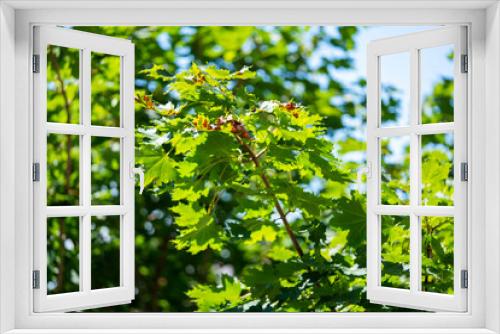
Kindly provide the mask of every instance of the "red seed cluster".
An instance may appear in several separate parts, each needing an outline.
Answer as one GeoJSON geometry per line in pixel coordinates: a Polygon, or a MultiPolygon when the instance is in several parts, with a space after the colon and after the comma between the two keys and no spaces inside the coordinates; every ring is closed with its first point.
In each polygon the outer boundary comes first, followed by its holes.
{"type": "Polygon", "coordinates": [[[193,124],[196,128],[200,128],[204,130],[213,131],[221,131],[224,125],[228,124],[232,127],[230,129],[231,133],[238,135],[243,138],[247,139],[251,139],[251,135],[245,127],[241,122],[232,118],[232,116],[225,117],[221,116],[216,120],[215,124],[210,124],[209,119],[202,116],[198,116],[193,122],[193,124]]]}
{"type": "Polygon", "coordinates": [[[146,108],[150,109],[154,109],[155,106],[154,103],[150,97],[145,95],[145,96],[142,97],[138,96],[136,97],[136,101],[143,103],[146,108]]]}
{"type": "Polygon", "coordinates": [[[283,103],[282,106],[284,108],[291,113],[293,117],[298,118],[299,116],[298,110],[299,106],[296,104],[292,102],[286,102],[288,103],[283,103]]]}

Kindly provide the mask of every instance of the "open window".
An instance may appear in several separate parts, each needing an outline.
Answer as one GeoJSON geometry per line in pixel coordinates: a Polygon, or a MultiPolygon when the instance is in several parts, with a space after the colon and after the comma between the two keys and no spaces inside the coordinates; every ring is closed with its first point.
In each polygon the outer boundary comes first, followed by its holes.
{"type": "MultiPolygon", "coordinates": [[[[79,310],[128,303],[134,298],[134,174],[138,171],[134,166],[134,64],[133,45],[130,41],[60,28],[36,27],[34,39],[34,177],[34,308],[36,312],[79,310]]],[[[368,50],[368,163],[372,168],[368,182],[368,298],[374,303],[426,310],[465,311],[467,298],[466,216],[467,164],[466,134],[467,58],[465,28],[445,28],[376,41],[370,44],[368,50]],[[450,99],[439,99],[444,94],[452,95],[451,104],[444,106],[450,99]]]]}
{"type": "Polygon", "coordinates": [[[368,276],[368,298],[375,303],[426,310],[447,311],[466,311],[467,291],[467,225],[467,149],[466,145],[467,67],[466,27],[454,27],[427,31],[371,42],[368,47],[368,118],[367,122],[368,146],[367,224],[368,238],[367,260],[368,276]],[[427,91],[430,86],[453,95],[452,104],[442,108],[435,108],[440,101],[429,101],[427,91]],[[399,96],[398,101],[386,101],[389,90],[399,96]],[[430,84],[437,75],[441,76],[441,84],[437,86],[430,84]]]}
{"type": "Polygon", "coordinates": [[[35,312],[77,310],[128,303],[134,298],[134,171],[134,45],[127,40],[53,27],[35,27],[33,69],[34,75],[34,247],[33,280],[35,312]],[[105,72],[112,84],[102,85],[93,81],[96,72],[105,72]],[[112,276],[112,284],[100,284],[102,275],[112,276]]]}

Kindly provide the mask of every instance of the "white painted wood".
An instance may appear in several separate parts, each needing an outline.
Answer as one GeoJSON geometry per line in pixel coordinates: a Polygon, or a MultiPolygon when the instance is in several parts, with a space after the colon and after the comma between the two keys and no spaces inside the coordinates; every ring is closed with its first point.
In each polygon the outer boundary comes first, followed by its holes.
{"type": "MultiPolygon", "coordinates": [[[[103,137],[124,137],[127,135],[127,131],[123,128],[101,126],[77,124],[55,123],[51,122],[47,122],[46,128],[48,133],[52,133],[74,135],[85,135],[103,137]]],[[[84,57],[87,53],[84,52],[84,57]]]]}
{"type": "MultiPolygon", "coordinates": [[[[485,120],[482,135],[487,138],[485,146],[485,154],[487,161],[484,172],[479,174],[479,178],[487,178],[485,185],[485,220],[488,225],[485,235],[485,246],[487,250],[485,274],[485,282],[483,286],[487,293],[485,300],[485,325],[496,333],[500,332],[500,283],[500,269],[496,264],[500,264],[500,224],[498,224],[500,215],[500,163],[500,114],[497,110],[500,110],[500,47],[500,30],[500,4],[488,8],[486,19],[486,30],[493,33],[486,36],[486,52],[485,66],[480,68],[483,72],[486,68],[485,93],[485,120]]],[[[477,166],[474,151],[469,159],[472,174],[481,167],[477,166]]],[[[478,194],[473,191],[468,198],[471,203],[478,194]]],[[[473,260],[468,263],[471,268],[477,268],[477,263],[473,260]]],[[[485,231],[471,230],[474,235],[485,231]]],[[[475,182],[481,181],[475,174],[475,182]]],[[[475,280],[477,276],[473,275],[470,279],[475,280]]],[[[469,251],[473,251],[473,247],[469,247],[469,251]]],[[[477,88],[473,84],[472,89],[477,88]]]]}
{"type": "Polygon", "coordinates": [[[467,310],[467,289],[461,288],[461,270],[469,270],[473,274],[469,269],[468,264],[467,247],[467,233],[468,229],[467,225],[468,203],[468,183],[473,181],[473,175],[469,175],[469,181],[465,182],[461,180],[461,162],[468,162],[467,143],[468,135],[467,131],[468,97],[468,75],[461,72],[460,55],[468,54],[470,58],[472,55],[468,52],[467,39],[467,32],[465,27],[456,30],[453,37],[455,41],[454,46],[455,61],[454,68],[454,121],[455,125],[454,136],[454,205],[456,209],[454,217],[454,266],[455,270],[454,275],[454,292],[457,297],[458,309],[463,310],[467,310]]]}
{"type": "Polygon", "coordinates": [[[368,226],[367,247],[368,256],[367,269],[368,281],[367,296],[372,302],[390,305],[429,310],[465,312],[467,308],[467,290],[461,287],[461,270],[467,270],[467,183],[460,180],[460,162],[467,162],[467,75],[461,72],[461,55],[467,54],[466,27],[448,27],[440,29],[410,34],[371,42],[368,47],[368,102],[367,109],[368,115],[367,160],[373,166],[373,176],[368,179],[367,222],[368,226]],[[454,45],[454,122],[435,124],[420,124],[420,70],[419,51],[423,49],[442,45],[454,45]],[[422,216],[447,216],[454,217],[454,295],[421,292],[421,227],[420,220],[422,216]],[[421,134],[454,133],[454,207],[429,207],[420,205],[421,189],[421,134]],[[410,125],[401,127],[380,128],[380,95],[379,88],[380,56],[410,52],[410,125]],[[382,287],[380,282],[381,268],[380,262],[381,246],[380,215],[404,215],[410,218],[410,290],[382,287]],[[410,136],[410,205],[394,206],[380,205],[380,153],[379,142],[381,137],[391,137],[405,135],[410,136]]]}
{"type": "MultiPolygon", "coordinates": [[[[416,291],[420,290],[421,273],[421,250],[420,252],[421,238],[420,219],[415,211],[410,211],[410,291],[416,291]]],[[[410,136],[410,204],[412,208],[420,205],[420,187],[421,181],[420,174],[420,135],[415,131],[411,131],[410,136]]],[[[419,99],[419,83],[420,71],[419,50],[414,47],[410,51],[410,128],[414,129],[418,126],[420,118],[419,99]]]]}
{"type": "MultiPolygon", "coordinates": [[[[80,219],[80,259],[80,291],[86,292],[91,290],[91,214],[87,213],[87,209],[91,206],[91,137],[88,132],[74,133],[79,134],[81,139],[80,159],[81,163],[80,170],[80,194],[81,200],[80,204],[85,211],[79,213],[80,219]]],[[[91,124],[91,52],[87,47],[80,50],[80,61],[81,65],[80,74],[80,109],[81,127],[88,129],[91,124]]],[[[70,128],[70,124],[64,124],[64,126],[59,126],[62,134],[66,128],[70,128]]],[[[64,297],[69,300],[72,297],[64,297]]],[[[49,128],[49,122],[46,127],[49,128]]],[[[48,207],[47,211],[52,208],[48,207]]]]}
{"type": "Polygon", "coordinates": [[[378,215],[401,215],[408,216],[413,213],[419,216],[425,215],[432,216],[452,216],[455,212],[454,206],[440,206],[402,205],[376,205],[372,210],[378,215]]]}
{"type": "MultiPolygon", "coordinates": [[[[280,329],[276,328],[254,329],[232,329],[228,328],[212,329],[200,329],[195,330],[185,329],[134,329],[126,330],[126,334],[240,334],[333,334],[399,334],[403,333],[418,334],[495,334],[495,332],[482,328],[454,329],[440,329],[416,328],[409,331],[402,328],[397,329],[389,328],[354,329],[352,328],[345,329],[333,328],[300,328],[280,329]]],[[[16,330],[7,332],[6,334],[80,334],[84,333],[99,334],[124,334],[123,329],[90,329],[86,330],[56,329],[18,329],[16,330]]]]}
{"type": "MultiPolygon", "coordinates": [[[[171,0],[167,1],[161,0],[141,0],[139,5],[136,1],[126,0],[73,0],[70,2],[64,2],[65,8],[72,8],[121,9],[125,8],[132,9],[153,9],[164,8],[169,9],[184,8],[205,10],[208,9],[227,9],[231,8],[242,9],[252,9],[257,8],[274,9],[276,8],[281,10],[290,8],[299,9],[309,9],[314,8],[323,9],[327,8],[340,9],[359,9],[372,8],[395,9],[399,8],[410,9],[419,9],[426,8],[441,9],[445,8],[456,9],[465,9],[486,8],[495,3],[495,0],[406,0],[404,1],[398,0],[311,0],[306,2],[299,0],[244,0],[238,1],[218,0],[214,1],[200,0],[171,0]]],[[[4,1],[15,8],[24,9],[31,9],[35,8],[44,9],[53,9],[61,6],[61,0],[38,1],[36,0],[6,0],[4,1]]]]}
{"type": "Polygon", "coordinates": [[[135,281],[134,277],[135,259],[135,230],[134,226],[135,218],[135,178],[130,176],[129,165],[135,165],[135,110],[134,106],[135,88],[135,68],[134,45],[129,42],[127,55],[121,58],[121,76],[120,80],[122,93],[121,95],[120,112],[121,126],[127,132],[121,139],[121,170],[120,174],[121,182],[121,204],[126,209],[126,213],[121,216],[121,232],[120,237],[121,245],[120,249],[121,269],[121,286],[127,288],[125,293],[129,300],[134,299],[135,291],[135,281]]]}
{"type": "MultiPolygon", "coordinates": [[[[403,333],[416,334],[495,334],[495,332],[482,328],[455,329],[415,328],[410,331],[403,328],[393,329],[395,328],[374,328],[368,329],[350,328],[346,329],[334,328],[292,328],[288,329],[268,328],[263,329],[259,328],[251,329],[246,328],[234,329],[229,328],[211,329],[170,329],[134,329],[126,330],[126,334],[241,334],[336,334],[399,334],[403,333]]],[[[85,333],[98,334],[124,334],[124,329],[90,329],[86,330],[64,329],[18,329],[16,330],[7,332],[6,334],[81,334],[85,333]]]]}
{"type": "Polygon", "coordinates": [[[379,102],[377,98],[379,94],[379,72],[380,66],[379,57],[374,54],[369,47],[367,50],[367,85],[367,111],[374,110],[378,112],[367,112],[367,164],[372,167],[367,178],[367,190],[366,194],[367,198],[367,257],[367,274],[367,291],[374,291],[380,284],[381,261],[379,256],[381,243],[380,222],[379,215],[372,209],[379,206],[379,191],[378,186],[379,182],[380,164],[378,157],[380,148],[378,138],[376,134],[379,122],[378,116],[379,102]]]}
{"type": "MultiPolygon", "coordinates": [[[[85,309],[94,308],[112,305],[126,304],[131,302],[130,298],[128,298],[129,292],[126,287],[117,287],[113,288],[110,288],[94,290],[87,289],[81,292],[61,293],[63,294],[49,295],[44,302],[44,308],[48,310],[55,311],[60,310],[64,311],[68,309],[85,309]],[[78,303],[77,307],[75,302],[69,304],[67,300],[79,302],[78,303]]],[[[86,282],[83,286],[87,286],[86,282]]]]}
{"type": "Polygon", "coordinates": [[[35,27],[34,52],[40,55],[40,73],[34,75],[34,100],[35,112],[34,129],[34,160],[40,162],[40,181],[34,184],[34,270],[40,270],[40,289],[34,289],[34,312],[79,310],[113,304],[129,303],[134,297],[134,180],[128,176],[128,164],[134,162],[134,90],[134,49],[130,41],[60,28],[46,27],[35,27]],[[80,124],[63,124],[46,122],[46,77],[46,51],[49,44],[80,49],[80,124]],[[47,217],[80,217],[79,232],[80,292],[47,295],[47,217]],[[79,135],[80,141],[80,202],[78,206],[46,207],[46,163],[46,137],[48,133],[79,135]],[[121,57],[121,115],[122,123],[119,128],[96,126],[91,126],[91,52],[103,52],[121,57]],[[115,288],[91,290],[91,224],[92,216],[120,215],[120,284],[115,288]],[[116,137],[121,138],[120,189],[121,205],[111,205],[95,206],[91,205],[91,136],[116,137]]]}
{"type": "Polygon", "coordinates": [[[49,26],[44,26],[40,28],[46,36],[51,45],[55,45],[70,48],[80,49],[87,46],[94,52],[96,52],[119,56],[125,56],[129,54],[130,50],[129,46],[130,42],[126,43],[127,40],[102,35],[92,34],[72,29],[49,26]]]}
{"type": "Polygon", "coordinates": [[[410,126],[390,127],[382,127],[374,129],[374,135],[378,137],[389,137],[409,135],[411,134],[424,135],[453,132],[454,128],[453,122],[449,122],[445,123],[421,124],[415,124],[410,126]]]}
{"type": "Polygon", "coordinates": [[[15,88],[12,79],[15,75],[15,53],[14,28],[15,14],[14,9],[0,2],[0,334],[15,327],[14,301],[16,297],[13,287],[16,281],[14,268],[15,262],[15,240],[12,229],[13,222],[15,222],[15,201],[14,190],[18,185],[15,178],[16,174],[15,155],[16,149],[14,145],[15,131],[15,100],[11,97],[15,96],[15,88]]]}
{"type": "Polygon", "coordinates": [[[87,212],[92,216],[106,216],[123,215],[127,213],[128,211],[126,207],[122,205],[102,205],[100,206],[53,206],[47,207],[46,211],[47,217],[77,217],[84,216],[87,212]]]}
{"type": "MultiPolygon", "coordinates": [[[[484,317],[487,313],[491,323],[498,322],[498,298],[496,293],[485,295],[485,289],[498,292],[498,276],[489,275],[485,285],[484,269],[487,262],[490,275],[498,270],[497,253],[485,252],[483,236],[488,235],[491,245],[498,244],[498,236],[495,231],[499,217],[494,210],[489,210],[488,221],[484,222],[485,179],[494,178],[498,171],[492,165],[484,176],[485,158],[484,146],[489,147],[489,157],[498,155],[496,142],[485,141],[485,115],[494,115],[498,109],[492,102],[492,97],[498,98],[497,71],[491,71],[491,65],[499,63],[489,43],[500,38],[497,29],[484,29],[485,16],[482,10],[451,10],[460,2],[446,1],[419,2],[423,9],[408,10],[382,9],[381,2],[377,1],[357,9],[312,9],[307,2],[301,10],[269,8],[261,9],[258,2],[244,10],[228,9],[229,4],[220,6],[225,10],[206,10],[194,8],[173,9],[141,9],[125,10],[124,6],[146,7],[145,1],[113,2],[103,0],[94,6],[107,7],[95,10],[90,6],[67,9],[75,2],[55,1],[49,5],[47,1],[24,2],[24,9],[36,6],[50,6],[50,10],[16,11],[16,75],[9,76],[9,82],[15,82],[15,109],[7,108],[0,111],[15,114],[15,140],[10,143],[16,150],[15,222],[7,226],[8,237],[16,240],[15,265],[8,269],[16,272],[15,301],[16,317],[16,333],[109,333],[309,333],[494,333],[485,328],[484,317]],[[32,204],[25,200],[32,197],[31,169],[32,115],[30,60],[31,52],[30,25],[34,23],[84,25],[171,25],[292,24],[344,24],[348,25],[391,24],[455,24],[470,23],[472,37],[469,42],[474,56],[471,60],[472,111],[469,115],[469,127],[471,138],[469,145],[474,166],[470,171],[473,181],[469,182],[472,190],[469,213],[473,232],[469,237],[471,264],[468,313],[377,313],[241,314],[141,313],[135,314],[115,313],[32,313],[31,283],[32,233],[32,204]],[[487,39],[486,55],[490,60],[487,72],[484,66],[485,35],[487,39]],[[484,98],[485,87],[491,90],[488,100],[484,98]],[[485,309],[485,300],[490,301],[485,309]]],[[[497,131],[497,123],[489,122],[489,137],[497,131]]],[[[3,264],[13,253],[3,253],[2,260],[3,264]]],[[[498,189],[497,183],[488,183],[489,190],[498,189]]],[[[2,50],[8,49],[8,45],[2,44],[2,50]]],[[[173,2],[162,2],[166,7],[173,2]]],[[[7,308],[0,308],[0,312],[5,313],[7,308]]],[[[476,9],[481,6],[473,0],[476,9]]],[[[8,72],[2,71],[2,78],[8,72]]],[[[2,302],[5,296],[2,289],[2,302]]]]}

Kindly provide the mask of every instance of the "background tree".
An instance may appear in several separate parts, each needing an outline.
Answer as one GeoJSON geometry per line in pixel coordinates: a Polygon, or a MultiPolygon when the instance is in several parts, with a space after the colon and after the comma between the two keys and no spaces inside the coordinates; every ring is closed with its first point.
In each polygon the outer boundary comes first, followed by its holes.
{"type": "MultiPolygon", "coordinates": [[[[334,203],[329,218],[317,223],[331,230],[321,244],[327,243],[331,252],[319,252],[317,258],[326,268],[319,266],[312,268],[317,277],[309,278],[329,291],[313,288],[312,305],[288,305],[286,293],[277,297],[279,307],[261,302],[276,292],[260,286],[271,276],[275,281],[281,274],[271,270],[274,262],[284,262],[285,255],[274,256],[272,250],[283,243],[294,255],[289,261],[298,257],[297,249],[286,243],[285,231],[281,228],[272,242],[272,230],[264,230],[254,243],[224,241],[220,249],[210,247],[195,253],[191,246],[179,247],[178,237],[184,232],[178,226],[177,200],[165,185],[136,197],[136,259],[136,284],[138,292],[133,304],[103,309],[99,311],[167,311],[222,310],[255,311],[263,310],[336,311],[360,311],[391,310],[369,303],[365,298],[366,239],[364,195],[356,190],[354,173],[363,161],[365,142],[354,120],[365,121],[365,81],[362,77],[350,84],[338,79],[338,72],[353,69],[352,52],[355,48],[356,27],[74,27],[89,32],[131,39],[136,46],[136,93],[141,96],[150,96],[160,105],[167,106],[169,101],[177,108],[181,103],[181,95],[174,90],[166,90],[166,77],[190,68],[192,62],[203,65],[210,64],[234,72],[251,65],[256,77],[245,82],[238,80],[227,89],[238,91],[246,90],[247,97],[253,95],[262,101],[292,102],[306,107],[309,114],[319,118],[316,126],[325,130],[324,138],[331,140],[344,180],[327,182],[323,177],[311,178],[307,187],[314,193],[328,193],[334,203]],[[259,302],[239,304],[234,296],[244,296],[251,286],[259,287],[249,293],[259,302]],[[356,162],[342,158],[354,152],[360,157],[356,162]],[[244,277],[254,277],[262,281],[244,284],[244,277]],[[257,268],[257,275],[247,275],[248,268],[257,268]],[[156,68],[156,76],[142,70],[156,68]],[[223,295],[228,291],[232,299],[228,302],[223,295]]],[[[49,279],[54,292],[74,289],[78,265],[71,253],[77,251],[77,230],[59,224],[49,231],[54,243],[48,255],[55,267],[49,279]]],[[[68,138],[53,140],[56,154],[49,158],[49,172],[55,174],[48,190],[69,203],[79,196],[63,187],[67,183],[78,186],[78,140],[72,140],[68,151],[68,138]]],[[[70,95],[70,109],[79,102],[74,78],[78,78],[78,58],[63,50],[54,50],[56,60],[66,77],[58,79],[56,70],[49,78],[49,113],[61,117],[58,121],[68,122],[63,89],[70,95]]],[[[104,122],[113,122],[113,100],[116,95],[116,63],[95,54],[96,70],[93,63],[93,91],[110,86],[93,99],[93,113],[104,122]]],[[[160,126],[155,135],[150,125],[161,125],[163,116],[137,104],[136,113],[138,156],[146,157],[151,143],[165,147],[169,138],[157,134],[166,132],[160,126]]],[[[446,237],[429,238],[434,259],[428,263],[426,286],[435,286],[437,276],[444,286],[450,282],[450,235],[447,227],[446,237]],[[433,251],[439,243],[444,252],[433,251]]],[[[97,248],[93,249],[93,263],[98,267],[109,266],[101,254],[117,250],[111,223],[95,221],[97,248]]],[[[104,200],[112,200],[117,194],[115,181],[100,157],[98,150],[95,157],[95,193],[104,200]]],[[[245,203],[230,193],[222,192],[217,198],[217,220],[224,223],[245,203]]],[[[427,100],[435,111],[449,113],[450,85],[438,83],[435,91],[427,100]]],[[[113,282],[115,268],[110,268],[110,274],[94,278],[100,285],[105,286],[113,282]]],[[[396,112],[399,102],[395,97],[383,102],[383,107],[396,112]]],[[[429,146],[429,151],[441,151],[449,155],[449,141],[440,146],[429,146]]],[[[99,143],[105,157],[112,156],[113,144],[99,143]]],[[[312,240],[299,236],[303,249],[312,240]]],[[[436,221],[434,233],[440,233],[447,224],[440,226],[436,221]]],[[[391,274],[398,280],[405,276],[396,271],[391,274]]],[[[399,176],[398,166],[392,166],[392,173],[399,176]]],[[[246,236],[244,231],[230,231],[236,235],[246,236]]],[[[392,232],[393,239],[403,237],[392,232]]],[[[230,227],[237,228],[238,224],[228,223],[230,227]]],[[[450,168],[441,175],[453,173],[450,168]]],[[[446,178],[440,184],[450,184],[446,178]]],[[[444,169],[450,165],[439,164],[444,169]]],[[[438,155],[432,161],[440,161],[438,155]]]]}

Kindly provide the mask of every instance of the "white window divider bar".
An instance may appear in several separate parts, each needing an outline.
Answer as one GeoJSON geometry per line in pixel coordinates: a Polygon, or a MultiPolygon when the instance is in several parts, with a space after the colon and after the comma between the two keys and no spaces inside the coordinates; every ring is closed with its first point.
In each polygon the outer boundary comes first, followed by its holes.
{"type": "MultiPolygon", "coordinates": [[[[115,137],[119,138],[127,136],[127,131],[123,128],[110,127],[90,125],[91,124],[86,125],[72,124],[59,123],[47,122],[47,133],[53,133],[60,134],[89,136],[106,137],[115,137]]],[[[81,89],[84,96],[85,94],[85,90],[81,89]]]]}
{"type": "Polygon", "coordinates": [[[445,123],[421,124],[412,124],[411,126],[399,127],[383,127],[374,129],[374,135],[378,137],[391,137],[409,135],[415,134],[416,135],[429,135],[434,134],[449,133],[453,132],[454,128],[454,122],[447,122],[445,123]]]}

